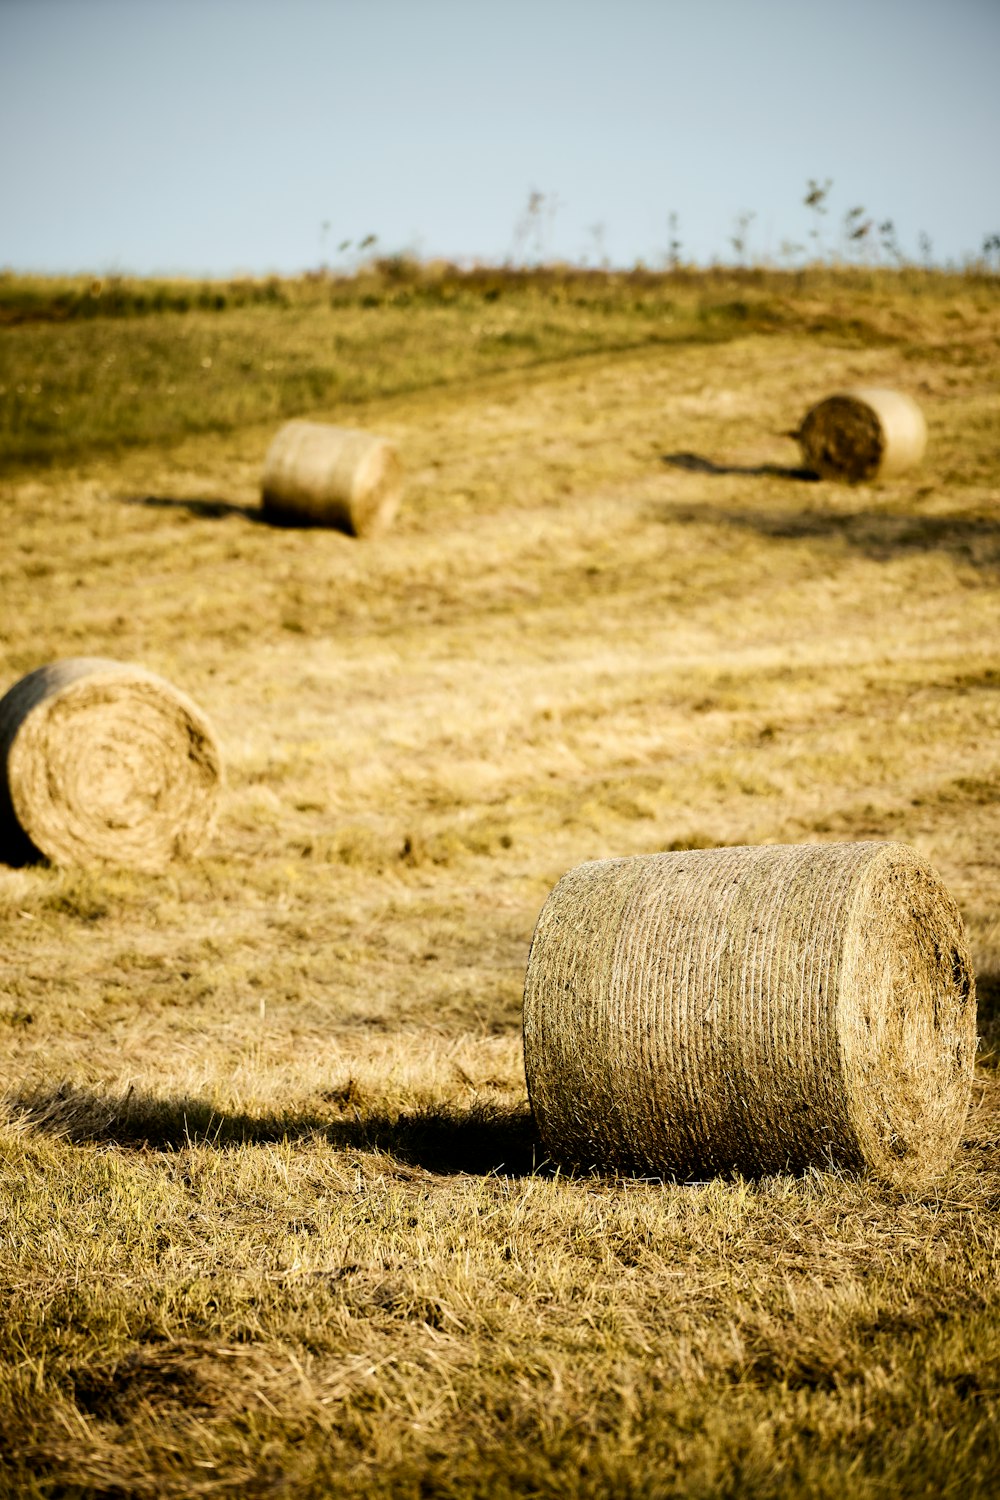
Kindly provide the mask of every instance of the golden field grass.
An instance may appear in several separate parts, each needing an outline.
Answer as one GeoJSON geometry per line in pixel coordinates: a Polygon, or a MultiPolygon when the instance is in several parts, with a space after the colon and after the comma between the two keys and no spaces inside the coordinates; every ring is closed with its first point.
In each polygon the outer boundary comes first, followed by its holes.
{"type": "Polygon", "coordinates": [[[992,1495],[1000,1481],[1000,1084],[999,465],[1000,289],[995,280],[903,274],[744,278],[400,277],[387,271],[355,287],[299,284],[232,305],[74,317],[14,278],[1,284],[0,692],[41,662],[86,653],[145,663],[193,696],[216,725],[229,771],[218,830],[204,858],[161,874],[0,867],[0,1488],[17,1495],[697,1496],[992,1495]],[[968,1129],[952,1173],[931,1193],[900,1195],[836,1174],[676,1185],[561,1178],[541,1161],[527,1111],[520,1044],[520,994],[534,918],[556,878],[581,859],[677,847],[860,838],[904,839],[932,861],[960,902],[979,974],[981,1050],[968,1129]],[[276,420],[296,412],[374,429],[397,440],[409,474],[405,504],[392,531],[377,541],[265,526],[257,513],[260,466],[276,420]],[[924,467],[892,484],[850,489],[798,478],[791,430],[815,399],[859,381],[901,386],[924,406],[931,439],[924,467]]]}

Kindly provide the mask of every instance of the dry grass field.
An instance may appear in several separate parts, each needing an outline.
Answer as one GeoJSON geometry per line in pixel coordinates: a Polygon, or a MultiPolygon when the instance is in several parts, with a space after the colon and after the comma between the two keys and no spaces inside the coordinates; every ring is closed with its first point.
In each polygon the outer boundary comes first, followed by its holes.
{"type": "Polygon", "coordinates": [[[41,662],[87,653],[143,663],[192,695],[216,725],[229,774],[217,833],[202,859],[154,874],[0,867],[0,1492],[19,1496],[782,1497],[988,1496],[1000,1487],[1000,628],[1000,281],[939,274],[667,277],[434,276],[389,266],[351,286],[318,282],[210,299],[117,297],[0,279],[0,692],[41,662]],[[587,857],[721,844],[900,838],[933,861],[963,908],[978,972],[981,1046],[968,1129],[953,1170],[931,1193],[904,1195],[835,1174],[679,1184],[563,1178],[541,1161],[527,1111],[520,1040],[521,985],[535,916],[558,876],[587,857]],[[396,526],[378,541],[263,525],[257,512],[260,465],[277,420],[296,411],[385,433],[400,444],[409,484],[396,526]],[[789,432],[814,400],[858,381],[900,386],[924,406],[931,437],[924,467],[888,485],[850,488],[802,478],[789,432]]]}

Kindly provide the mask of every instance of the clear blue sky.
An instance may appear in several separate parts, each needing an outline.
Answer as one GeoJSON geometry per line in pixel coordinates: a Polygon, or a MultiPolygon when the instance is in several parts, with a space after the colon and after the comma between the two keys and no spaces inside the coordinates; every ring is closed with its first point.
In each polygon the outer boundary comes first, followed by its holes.
{"type": "Polygon", "coordinates": [[[979,251],[985,234],[1000,233],[1000,0],[458,0],[0,0],[0,264],[20,270],[210,273],[297,271],[321,262],[350,263],[335,247],[374,233],[382,250],[497,260],[509,255],[658,263],[671,237],[667,216],[676,213],[684,259],[729,258],[737,214],[754,212],[747,236],[751,255],[778,256],[783,240],[810,246],[806,179],[833,180],[823,233],[833,249],[845,209],[861,204],[878,220],[893,219],[903,248],[914,256],[923,231],[939,261],[979,251]],[[516,232],[532,189],[546,196],[530,236],[516,232]]]}

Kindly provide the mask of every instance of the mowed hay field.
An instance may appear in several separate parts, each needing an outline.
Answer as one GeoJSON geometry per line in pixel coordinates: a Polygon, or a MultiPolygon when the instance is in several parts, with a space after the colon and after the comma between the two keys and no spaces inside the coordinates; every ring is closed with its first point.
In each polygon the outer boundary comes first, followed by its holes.
{"type": "Polygon", "coordinates": [[[389,265],[358,280],[194,292],[0,282],[1,692],[42,662],[83,654],[141,663],[189,694],[214,723],[228,770],[217,830],[204,855],[162,873],[0,866],[0,1488],[22,1496],[962,1496],[995,1494],[1000,1481],[1000,775],[1000,282],[908,272],[728,277],[460,276],[389,265]],[[982,1038],[968,1126],[952,1171],[932,1191],[906,1194],[833,1173],[673,1184],[563,1177],[545,1167],[527,1110],[520,1036],[522,984],[534,920],[556,879],[584,859],[726,844],[901,839],[935,865],[963,910],[977,970],[982,1038]],[[296,413],[382,433],[399,444],[408,486],[395,526],[378,540],[264,525],[258,512],[262,460],[279,419],[296,413]],[[921,402],[931,435],[924,464],[889,484],[851,488],[801,478],[789,432],[812,403],[849,384],[897,386],[921,402]]]}

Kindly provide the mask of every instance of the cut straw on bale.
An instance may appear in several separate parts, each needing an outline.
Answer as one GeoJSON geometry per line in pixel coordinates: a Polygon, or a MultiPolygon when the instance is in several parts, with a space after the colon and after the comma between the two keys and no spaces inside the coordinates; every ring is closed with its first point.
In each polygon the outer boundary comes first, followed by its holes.
{"type": "Polygon", "coordinates": [[[41,855],[57,865],[84,866],[106,863],[141,869],[158,869],[175,857],[189,856],[205,842],[213,826],[221,775],[221,756],[212,728],[197,706],[168,682],[143,669],[99,658],[75,658],[42,667],[22,678],[0,701],[0,857],[16,863],[41,855]]]}
{"type": "Polygon", "coordinates": [[[925,418],[918,405],[905,393],[873,387],[852,389],[827,398],[809,411],[796,434],[806,466],[822,478],[856,483],[894,477],[919,463],[923,459],[927,438],[925,418]]]}
{"type": "Polygon", "coordinates": [[[525,1063],[529,1095],[544,1146],[553,1162],[574,1169],[685,1179],[735,1171],[755,1175],[814,1167],[864,1171],[900,1188],[919,1186],[943,1172],[954,1153],[967,1112],[976,1043],[974,980],[960,913],[936,874],[909,847],[893,843],[728,848],[599,861],[573,868],[553,889],[538,919],[527,968],[524,1008],[525,1063]]]}
{"type": "Polygon", "coordinates": [[[266,456],[262,486],[262,507],[268,518],[283,524],[334,527],[358,536],[374,535],[387,529],[396,514],[401,496],[401,471],[397,451],[388,441],[372,434],[298,419],[285,424],[276,435],[266,456]]]}

